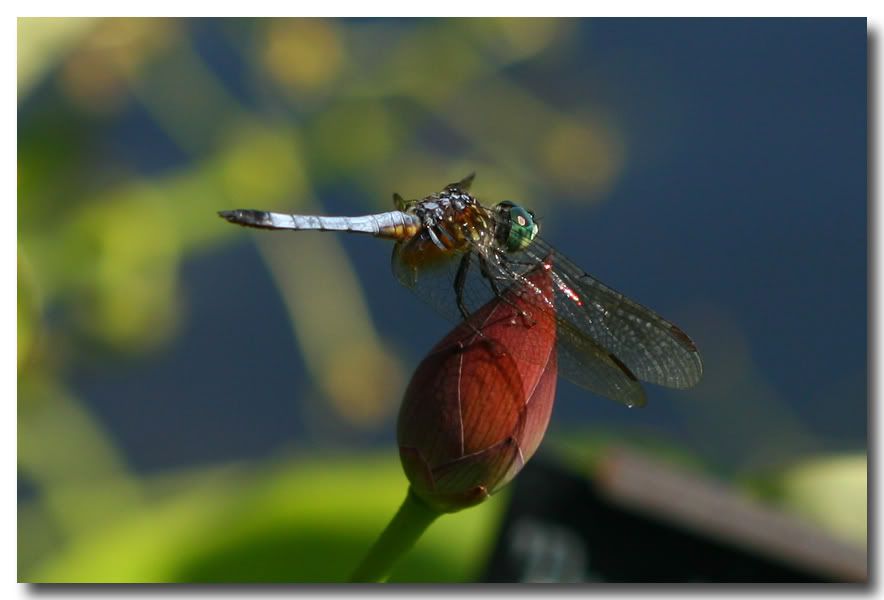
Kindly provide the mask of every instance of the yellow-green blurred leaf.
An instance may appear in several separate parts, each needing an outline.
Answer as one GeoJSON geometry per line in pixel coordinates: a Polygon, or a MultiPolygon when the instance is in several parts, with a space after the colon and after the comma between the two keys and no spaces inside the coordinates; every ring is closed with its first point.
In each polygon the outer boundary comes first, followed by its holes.
{"type": "MultiPolygon", "coordinates": [[[[257,472],[238,469],[186,473],[172,481],[155,481],[151,489],[158,493],[171,487],[176,490],[135,515],[104,530],[97,528],[75,539],[63,552],[19,579],[23,581],[66,582],[344,582],[403,500],[407,485],[395,455],[364,456],[288,461],[257,472]]],[[[477,577],[486,557],[505,499],[499,495],[479,507],[439,518],[394,571],[390,581],[469,581],[477,577]]]]}
{"type": "Polygon", "coordinates": [[[47,18],[19,18],[17,30],[18,35],[17,76],[19,102],[23,99],[45,73],[79,41],[91,29],[97,25],[97,18],[47,18]]]}
{"type": "Polygon", "coordinates": [[[868,492],[867,485],[868,469],[866,454],[846,454],[844,455],[826,456],[808,460],[786,470],[779,484],[781,491],[780,501],[783,505],[841,537],[862,545],[866,544],[868,524],[868,492]]]}

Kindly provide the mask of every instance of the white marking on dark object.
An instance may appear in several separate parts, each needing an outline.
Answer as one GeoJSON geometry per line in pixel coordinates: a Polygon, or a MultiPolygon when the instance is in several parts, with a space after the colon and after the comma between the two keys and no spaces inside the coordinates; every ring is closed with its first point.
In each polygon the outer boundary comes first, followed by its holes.
{"type": "Polygon", "coordinates": [[[579,582],[584,580],[587,569],[587,557],[583,542],[575,533],[557,524],[537,520],[532,518],[522,517],[513,524],[510,536],[509,553],[517,563],[521,581],[538,583],[547,582],[579,582]]]}

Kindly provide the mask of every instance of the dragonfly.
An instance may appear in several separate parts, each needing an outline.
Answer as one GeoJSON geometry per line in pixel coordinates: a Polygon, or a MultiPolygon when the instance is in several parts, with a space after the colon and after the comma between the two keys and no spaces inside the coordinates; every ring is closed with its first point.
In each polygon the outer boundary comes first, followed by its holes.
{"type": "Polygon", "coordinates": [[[640,381],[677,389],[691,388],[700,380],[703,369],[700,354],[694,342],[682,329],[640,304],[600,282],[554,248],[539,235],[539,221],[534,212],[508,200],[487,207],[469,193],[474,173],[422,199],[406,201],[398,194],[392,194],[396,210],[361,216],[327,216],[288,214],[250,209],[222,210],[219,215],[231,223],[259,229],[336,231],[366,234],[395,241],[392,258],[392,270],[398,281],[455,323],[464,320],[490,300],[502,297],[507,290],[536,294],[545,301],[536,303],[537,310],[550,310],[555,319],[559,373],[577,385],[631,407],[646,405],[646,393],[640,381]],[[527,277],[536,268],[548,269],[554,294],[542,294],[527,277]]]}

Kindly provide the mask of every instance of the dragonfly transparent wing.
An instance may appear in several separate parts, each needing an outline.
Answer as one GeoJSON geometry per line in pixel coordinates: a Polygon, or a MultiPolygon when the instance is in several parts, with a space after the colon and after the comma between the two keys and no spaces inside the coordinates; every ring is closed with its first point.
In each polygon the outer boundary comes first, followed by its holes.
{"type": "Polygon", "coordinates": [[[581,362],[580,357],[588,354],[586,361],[592,359],[592,352],[587,352],[585,338],[590,338],[609,352],[640,380],[672,388],[688,388],[697,383],[702,375],[702,363],[696,346],[683,331],[651,310],[625,297],[588,274],[537,236],[525,250],[513,255],[508,255],[508,264],[516,271],[552,255],[554,284],[556,288],[555,312],[561,328],[568,335],[561,335],[560,344],[581,362]]]}
{"type": "MultiPolygon", "coordinates": [[[[462,321],[462,316],[457,306],[455,284],[464,256],[468,256],[463,288],[463,301],[469,314],[476,312],[486,303],[494,299],[496,295],[491,283],[492,278],[501,294],[512,286],[524,286],[528,293],[532,293],[522,274],[538,266],[526,264],[504,268],[491,261],[482,261],[478,252],[474,250],[467,255],[460,252],[431,256],[417,265],[406,257],[414,255],[406,245],[422,243],[419,239],[398,243],[393,253],[392,268],[398,280],[441,314],[454,322],[462,321]],[[483,275],[483,267],[488,275],[483,275]]],[[[597,394],[631,406],[645,405],[645,395],[640,383],[618,359],[592,339],[573,327],[569,322],[557,319],[558,372],[571,381],[597,394]]]]}
{"type": "MultiPolygon", "coordinates": [[[[398,281],[446,318],[454,322],[462,321],[463,317],[458,307],[455,289],[455,282],[465,254],[461,252],[439,253],[430,252],[425,254],[420,262],[412,261],[409,257],[419,255],[409,247],[413,244],[424,244],[420,234],[411,240],[397,243],[394,249],[392,259],[392,270],[398,281]]],[[[486,278],[481,274],[479,261],[475,252],[470,252],[468,268],[464,278],[463,301],[468,313],[475,312],[486,303],[496,297],[486,278]]]]}
{"type": "Polygon", "coordinates": [[[619,359],[594,341],[573,328],[567,321],[557,319],[557,345],[559,374],[574,383],[598,394],[621,402],[630,407],[640,407],[646,404],[645,392],[638,380],[619,359]]]}

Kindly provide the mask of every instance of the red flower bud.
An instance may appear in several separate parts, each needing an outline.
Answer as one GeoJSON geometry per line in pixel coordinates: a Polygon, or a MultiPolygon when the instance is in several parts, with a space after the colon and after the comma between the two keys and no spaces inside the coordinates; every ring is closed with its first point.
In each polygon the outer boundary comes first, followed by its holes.
{"type": "Polygon", "coordinates": [[[414,492],[431,507],[443,512],[452,512],[480,503],[512,479],[537,449],[548,425],[555,393],[557,375],[556,324],[552,311],[537,309],[553,299],[549,265],[545,264],[526,276],[533,286],[519,286],[490,301],[447,335],[419,365],[409,384],[399,413],[398,436],[401,462],[414,492]]]}

